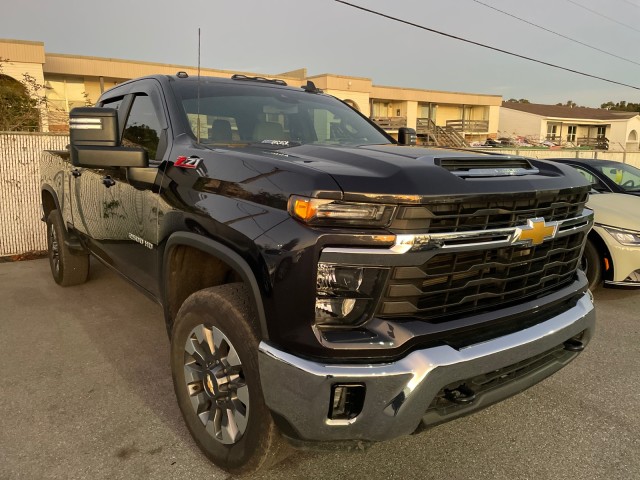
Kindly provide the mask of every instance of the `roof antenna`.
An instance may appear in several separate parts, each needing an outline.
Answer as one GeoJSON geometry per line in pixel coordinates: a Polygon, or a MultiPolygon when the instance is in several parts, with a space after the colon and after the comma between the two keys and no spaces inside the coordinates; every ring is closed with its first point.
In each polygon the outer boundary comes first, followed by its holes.
{"type": "Polygon", "coordinates": [[[198,27],[198,69],[197,76],[198,74],[197,83],[197,119],[196,123],[197,129],[197,141],[200,145],[200,137],[201,133],[200,124],[200,56],[201,58],[200,51],[200,47],[201,43],[200,39],[201,35],[200,32],[202,31],[198,27]]]}

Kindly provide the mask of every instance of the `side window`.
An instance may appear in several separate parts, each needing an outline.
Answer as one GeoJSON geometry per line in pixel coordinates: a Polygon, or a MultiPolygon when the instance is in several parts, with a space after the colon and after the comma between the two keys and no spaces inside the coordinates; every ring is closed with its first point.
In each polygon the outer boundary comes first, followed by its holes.
{"type": "Polygon", "coordinates": [[[581,174],[592,184],[592,188],[597,191],[601,192],[605,191],[605,192],[609,190],[599,178],[594,175],[590,172],[579,167],[573,167],[581,174]]]}
{"type": "Polygon", "coordinates": [[[162,129],[151,99],[148,95],[142,94],[135,97],[129,116],[125,125],[122,142],[123,146],[134,147],[141,147],[147,150],[150,160],[157,160],[156,157],[162,129]]]}
{"type": "Polygon", "coordinates": [[[640,177],[632,172],[621,168],[613,168],[609,166],[600,167],[600,171],[610,179],[618,185],[623,186],[636,186],[640,185],[640,177]]]}

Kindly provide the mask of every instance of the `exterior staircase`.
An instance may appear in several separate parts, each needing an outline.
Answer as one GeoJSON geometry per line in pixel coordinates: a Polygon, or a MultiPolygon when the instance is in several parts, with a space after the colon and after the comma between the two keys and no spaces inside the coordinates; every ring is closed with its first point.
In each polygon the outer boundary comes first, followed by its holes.
{"type": "Polygon", "coordinates": [[[438,126],[430,118],[418,118],[417,120],[416,131],[419,138],[421,137],[425,140],[427,145],[442,147],[453,147],[455,148],[468,147],[469,145],[460,133],[450,126],[442,127],[438,126]]]}

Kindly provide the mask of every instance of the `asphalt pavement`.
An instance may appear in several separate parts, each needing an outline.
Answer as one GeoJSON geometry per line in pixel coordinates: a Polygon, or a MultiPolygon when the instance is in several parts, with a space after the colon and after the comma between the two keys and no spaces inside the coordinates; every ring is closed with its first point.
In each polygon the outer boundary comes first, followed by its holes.
{"type": "MultiPolygon", "coordinates": [[[[97,262],[92,263],[90,282],[79,287],[61,288],[53,282],[46,259],[0,264],[0,479],[162,479],[195,478],[221,479],[230,477],[208,462],[195,445],[185,427],[175,401],[169,365],[169,347],[160,307],[97,262]]],[[[600,289],[596,292],[597,334],[585,353],[560,372],[519,395],[475,414],[434,428],[420,434],[378,444],[365,451],[300,452],[255,478],[260,479],[549,479],[640,479],[640,291],[600,289]]]]}

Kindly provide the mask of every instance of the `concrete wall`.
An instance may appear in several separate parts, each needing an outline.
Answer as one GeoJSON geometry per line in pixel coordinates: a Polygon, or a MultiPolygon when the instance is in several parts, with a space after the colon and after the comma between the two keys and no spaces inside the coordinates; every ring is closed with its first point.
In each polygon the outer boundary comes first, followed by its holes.
{"type": "Polygon", "coordinates": [[[506,108],[500,108],[499,113],[499,137],[509,137],[520,136],[529,137],[533,140],[538,141],[546,136],[546,122],[539,116],[506,108]]]}
{"type": "Polygon", "coordinates": [[[445,105],[439,104],[436,110],[436,115],[435,122],[437,126],[446,126],[447,120],[458,120],[462,118],[461,105],[445,105]]]}
{"type": "Polygon", "coordinates": [[[500,137],[499,131],[501,110],[504,110],[499,106],[489,106],[489,125],[488,130],[490,133],[490,137],[496,136],[500,137]]]}
{"type": "Polygon", "coordinates": [[[44,223],[40,221],[40,178],[39,159],[41,151],[47,149],[64,149],[69,142],[69,136],[38,133],[0,133],[0,257],[28,252],[46,250],[46,233],[44,223]]]}
{"type": "Polygon", "coordinates": [[[332,95],[342,100],[347,100],[353,102],[361,113],[366,116],[370,116],[370,105],[368,93],[359,92],[355,91],[333,90],[326,90],[326,94],[332,95]]]}

